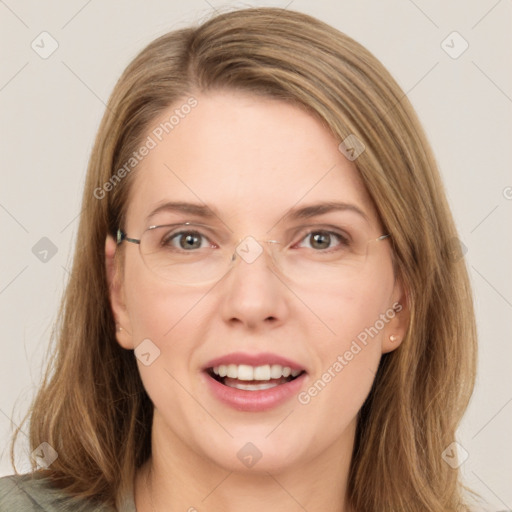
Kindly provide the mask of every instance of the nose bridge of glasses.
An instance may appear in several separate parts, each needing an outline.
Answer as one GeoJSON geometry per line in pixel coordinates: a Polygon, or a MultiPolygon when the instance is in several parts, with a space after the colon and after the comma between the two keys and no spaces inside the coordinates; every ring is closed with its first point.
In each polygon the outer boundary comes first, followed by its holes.
{"type": "Polygon", "coordinates": [[[255,262],[264,252],[269,252],[273,260],[275,260],[275,248],[279,248],[282,244],[276,240],[257,239],[250,235],[249,235],[244,238],[239,240],[232,254],[231,261],[233,262],[238,259],[239,259],[246,263],[251,264],[255,262]]]}

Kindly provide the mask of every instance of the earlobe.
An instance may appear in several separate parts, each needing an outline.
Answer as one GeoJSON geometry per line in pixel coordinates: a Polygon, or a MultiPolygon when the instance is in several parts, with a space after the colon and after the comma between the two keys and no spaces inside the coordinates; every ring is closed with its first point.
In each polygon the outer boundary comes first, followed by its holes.
{"type": "Polygon", "coordinates": [[[389,322],[386,326],[382,342],[382,353],[391,352],[400,346],[406,335],[409,326],[410,316],[410,305],[409,295],[406,289],[402,285],[398,285],[396,290],[398,298],[392,305],[390,311],[392,312],[387,316],[390,318],[389,322]]]}
{"type": "Polygon", "coordinates": [[[134,349],[131,333],[130,321],[125,302],[123,281],[121,273],[121,268],[119,263],[116,259],[117,244],[112,236],[107,235],[105,243],[105,263],[111,308],[116,322],[116,341],[124,348],[130,350],[134,349]]]}

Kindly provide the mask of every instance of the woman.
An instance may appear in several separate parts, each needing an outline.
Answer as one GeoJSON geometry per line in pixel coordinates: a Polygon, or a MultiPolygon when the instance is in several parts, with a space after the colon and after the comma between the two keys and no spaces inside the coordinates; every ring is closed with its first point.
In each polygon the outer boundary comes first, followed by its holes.
{"type": "Polygon", "coordinates": [[[74,265],[63,303],[56,356],[30,412],[30,439],[38,472],[2,479],[0,505],[19,510],[83,510],[222,510],[451,511],[468,510],[456,464],[449,464],[456,430],[474,385],[476,336],[468,276],[457,246],[457,235],[431,151],[408,99],[381,64],[366,49],[333,28],[304,14],[271,8],[241,10],[217,16],[198,27],[172,32],[149,44],[127,68],[113,91],[93,149],[86,183],[74,265]]]}

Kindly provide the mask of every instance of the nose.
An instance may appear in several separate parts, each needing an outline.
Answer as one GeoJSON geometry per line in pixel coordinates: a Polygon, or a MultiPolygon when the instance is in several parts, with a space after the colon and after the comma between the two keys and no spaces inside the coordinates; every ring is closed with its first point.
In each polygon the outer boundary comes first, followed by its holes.
{"type": "Polygon", "coordinates": [[[285,322],[289,315],[290,297],[291,293],[278,274],[271,255],[271,250],[266,243],[257,242],[252,237],[248,237],[238,245],[233,255],[232,267],[223,280],[219,291],[221,303],[220,311],[223,319],[228,323],[243,325],[253,330],[271,325],[276,326],[285,322]]]}

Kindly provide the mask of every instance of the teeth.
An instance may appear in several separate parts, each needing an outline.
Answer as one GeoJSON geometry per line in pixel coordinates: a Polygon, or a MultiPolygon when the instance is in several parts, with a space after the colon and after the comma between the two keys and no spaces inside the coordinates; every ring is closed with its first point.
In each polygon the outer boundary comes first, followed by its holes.
{"type": "Polygon", "coordinates": [[[268,365],[264,365],[266,366],[259,366],[254,368],[253,375],[253,380],[270,380],[271,376],[270,366],[268,365]]]}
{"type": "Polygon", "coordinates": [[[231,364],[227,366],[227,373],[226,375],[231,378],[236,378],[237,374],[238,374],[237,370],[237,366],[233,364],[231,364]]]}
{"type": "Polygon", "coordinates": [[[273,379],[278,379],[282,377],[297,377],[301,372],[301,370],[293,370],[289,367],[285,367],[276,364],[272,365],[264,365],[255,367],[248,365],[240,365],[230,364],[228,365],[221,365],[213,368],[213,373],[221,377],[227,377],[240,380],[249,381],[255,380],[266,381],[273,379]]]}
{"type": "Polygon", "coordinates": [[[267,382],[263,382],[259,384],[247,384],[240,382],[227,382],[226,385],[234,388],[249,391],[253,391],[269,389],[278,386],[278,383],[267,382]]]}
{"type": "Polygon", "coordinates": [[[239,380],[244,380],[248,381],[253,380],[254,373],[254,369],[252,366],[246,365],[239,365],[237,369],[238,373],[237,377],[233,377],[233,378],[237,378],[239,380]]]}
{"type": "Polygon", "coordinates": [[[283,368],[279,365],[275,364],[270,367],[270,375],[273,379],[282,377],[282,370],[283,368]]]}

